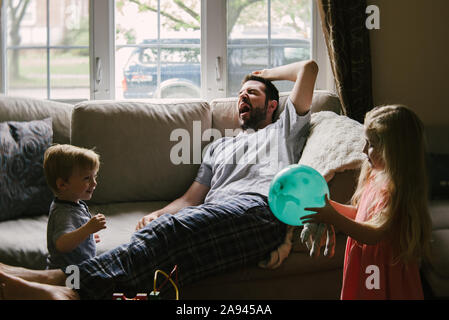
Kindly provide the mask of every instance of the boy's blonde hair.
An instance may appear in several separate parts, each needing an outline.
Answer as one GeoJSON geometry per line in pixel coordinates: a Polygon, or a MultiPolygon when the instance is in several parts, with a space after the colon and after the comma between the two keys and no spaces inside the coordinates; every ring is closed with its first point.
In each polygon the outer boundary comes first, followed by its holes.
{"type": "Polygon", "coordinates": [[[367,160],[363,164],[357,188],[352,200],[353,205],[357,205],[369,179],[374,178],[375,187],[381,197],[387,200],[384,208],[378,212],[373,212],[372,218],[368,222],[377,226],[389,226],[391,231],[390,236],[397,253],[396,261],[400,259],[404,261],[419,260],[423,258],[430,258],[431,219],[429,213],[427,203],[428,199],[427,174],[425,156],[426,144],[424,134],[423,124],[415,113],[405,106],[401,105],[378,106],[366,114],[365,121],[365,134],[376,152],[383,158],[384,168],[374,177],[372,177],[373,171],[367,160]]]}
{"type": "Polygon", "coordinates": [[[67,182],[75,168],[79,168],[91,170],[98,170],[100,165],[100,160],[99,155],[92,150],[86,149],[66,144],[58,145],[60,144],[49,147],[45,152],[44,157],[43,165],[46,179],[49,186],[56,195],[58,191],[56,182],[59,177],[67,182]]]}

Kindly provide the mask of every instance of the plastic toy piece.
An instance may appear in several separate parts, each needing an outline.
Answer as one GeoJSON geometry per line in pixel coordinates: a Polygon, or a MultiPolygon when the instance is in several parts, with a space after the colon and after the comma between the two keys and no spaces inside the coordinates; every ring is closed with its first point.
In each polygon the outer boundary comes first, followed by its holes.
{"type": "Polygon", "coordinates": [[[153,291],[149,294],[148,299],[149,300],[161,300],[160,293],[159,291],[153,291]]]}
{"type": "Polygon", "coordinates": [[[147,294],[145,293],[140,293],[136,294],[136,296],[132,298],[127,298],[124,293],[114,293],[113,296],[113,300],[148,300],[147,294]]]}
{"type": "Polygon", "coordinates": [[[165,284],[168,280],[172,284],[175,290],[176,294],[176,300],[179,300],[179,294],[178,285],[170,278],[175,272],[176,278],[176,282],[178,282],[177,267],[176,264],[170,275],[166,274],[163,270],[156,270],[154,274],[154,290],[148,294],[144,293],[139,293],[133,298],[127,298],[124,293],[113,293],[113,300],[161,300],[160,291],[159,291],[165,284]],[[163,274],[166,278],[166,281],[162,284],[160,288],[156,288],[157,281],[157,277],[159,273],[163,274]]]}

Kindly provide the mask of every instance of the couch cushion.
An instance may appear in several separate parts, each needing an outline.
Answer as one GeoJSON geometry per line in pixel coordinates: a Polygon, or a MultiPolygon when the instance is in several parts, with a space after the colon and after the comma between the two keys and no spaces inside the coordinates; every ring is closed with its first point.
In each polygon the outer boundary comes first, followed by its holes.
{"type": "MultiPolygon", "coordinates": [[[[33,269],[44,269],[46,266],[46,258],[48,254],[46,238],[48,216],[43,215],[41,216],[5,221],[0,223],[0,262],[11,265],[20,266],[33,269]]],[[[97,246],[97,255],[107,251],[129,241],[137,223],[142,217],[150,212],[160,209],[168,203],[166,202],[136,202],[134,203],[121,203],[113,205],[100,205],[98,206],[90,205],[89,208],[92,214],[103,213],[106,217],[107,222],[106,224],[107,228],[99,232],[101,241],[97,246]]]]}
{"type": "Polygon", "coordinates": [[[69,104],[46,100],[30,98],[4,96],[0,95],[0,121],[27,121],[44,119],[50,117],[52,118],[53,134],[53,142],[63,144],[70,143],[70,130],[71,114],[73,109],[73,105],[69,104]]]}
{"type": "Polygon", "coordinates": [[[97,255],[115,248],[120,245],[129,242],[132,235],[139,220],[151,212],[158,210],[168,204],[170,202],[160,201],[154,201],[150,202],[131,202],[110,204],[98,205],[90,205],[89,209],[92,215],[99,213],[106,215],[106,224],[107,228],[99,232],[101,241],[97,244],[97,255]]]}
{"type": "Polygon", "coordinates": [[[44,269],[46,265],[47,250],[46,245],[46,231],[48,215],[35,216],[37,217],[24,218],[0,222],[0,262],[10,265],[34,269],[44,269]]]}
{"type": "Polygon", "coordinates": [[[73,145],[94,149],[101,155],[101,164],[98,177],[98,185],[91,201],[97,203],[161,200],[172,200],[182,195],[192,183],[201,162],[201,150],[208,141],[202,141],[203,132],[211,127],[211,117],[208,103],[202,100],[142,100],[138,101],[91,101],[77,104],[73,112],[71,141],[73,145]]]}
{"type": "Polygon", "coordinates": [[[19,218],[25,216],[39,215],[48,212],[53,195],[46,183],[43,170],[43,164],[44,152],[51,145],[53,133],[51,117],[43,120],[37,120],[26,122],[8,121],[10,122],[0,122],[0,221],[19,218]]]}

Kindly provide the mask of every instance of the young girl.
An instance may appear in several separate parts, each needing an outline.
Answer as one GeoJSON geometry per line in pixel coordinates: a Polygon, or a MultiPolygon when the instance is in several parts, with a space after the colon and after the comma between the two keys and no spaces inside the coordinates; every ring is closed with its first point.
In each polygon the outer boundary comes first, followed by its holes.
{"type": "Polygon", "coordinates": [[[365,120],[365,134],[367,142],[364,151],[369,157],[362,167],[358,185],[352,199],[352,205],[344,205],[326,198],[326,206],[322,208],[306,208],[317,213],[302,217],[304,222],[324,222],[332,225],[349,236],[347,241],[344,264],[341,299],[424,299],[419,272],[421,258],[430,258],[430,245],[431,221],[427,206],[427,182],[425,160],[425,146],[422,123],[416,115],[405,106],[394,105],[378,107],[367,113],[365,120]]]}

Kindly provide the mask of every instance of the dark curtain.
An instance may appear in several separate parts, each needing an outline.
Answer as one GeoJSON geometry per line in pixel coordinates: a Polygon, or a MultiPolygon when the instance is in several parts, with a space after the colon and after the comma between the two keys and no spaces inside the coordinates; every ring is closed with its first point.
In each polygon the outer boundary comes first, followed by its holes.
{"type": "Polygon", "coordinates": [[[372,92],[370,47],[369,38],[369,32],[365,25],[365,21],[368,16],[365,12],[367,7],[366,0],[316,0],[321,20],[322,27],[336,84],[336,88],[342,105],[344,114],[351,118],[363,123],[366,112],[372,109],[373,105],[372,92]]]}

